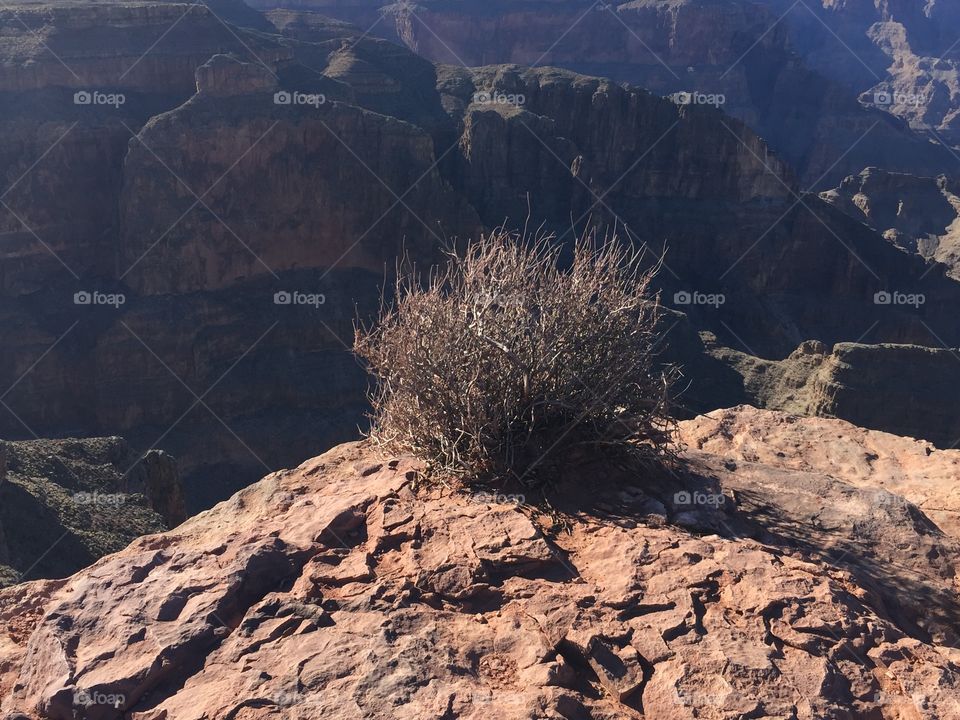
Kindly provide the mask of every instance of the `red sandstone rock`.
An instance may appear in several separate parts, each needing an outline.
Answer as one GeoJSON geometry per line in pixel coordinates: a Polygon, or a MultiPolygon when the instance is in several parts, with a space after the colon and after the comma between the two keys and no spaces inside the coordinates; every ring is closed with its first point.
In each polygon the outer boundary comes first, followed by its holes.
{"type": "Polygon", "coordinates": [[[845,421],[826,418],[804,417],[744,406],[725,410],[719,410],[681,424],[680,439],[693,449],[738,460],[826,475],[862,488],[880,488],[904,498],[915,505],[947,534],[960,540],[960,450],[938,450],[930,442],[862,428],[845,421]]]}
{"type": "MultiPolygon", "coordinates": [[[[890,478],[837,460],[867,441],[888,467],[914,468],[911,442],[823,420],[825,452],[812,451],[811,430],[778,414],[740,409],[710,433],[702,420],[684,425],[682,435],[718,452],[690,451],[672,475],[632,475],[602,465],[573,471],[559,480],[556,503],[570,530],[549,535],[527,510],[460,491],[415,489],[416,463],[379,457],[365,445],[344,445],[293,470],[276,473],[169,533],[144,538],[62,583],[19,586],[0,594],[0,608],[29,608],[0,642],[0,686],[5,717],[62,718],[177,720],[208,718],[658,718],[942,719],[960,718],[960,645],[949,629],[960,617],[954,584],[959,554],[955,540],[938,531],[914,505],[875,487],[890,478]],[[767,428],[771,447],[748,462],[732,451],[742,419],[767,428]],[[884,561],[905,544],[938,556],[902,553],[899,564],[884,561]],[[820,503],[820,521],[805,514],[812,497],[820,503]],[[829,545],[844,548],[850,559],[828,557],[829,545]],[[120,701],[76,707],[76,698],[120,701]],[[778,458],[776,448],[793,446],[789,459],[778,458]],[[928,599],[906,592],[922,586],[928,599]]],[[[933,451],[933,464],[948,461],[933,451]]]]}

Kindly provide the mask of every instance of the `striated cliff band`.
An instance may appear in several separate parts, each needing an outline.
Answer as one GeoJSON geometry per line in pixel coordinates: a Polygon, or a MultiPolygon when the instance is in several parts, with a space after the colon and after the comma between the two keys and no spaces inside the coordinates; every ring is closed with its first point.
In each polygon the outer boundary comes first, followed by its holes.
{"type": "MultiPolygon", "coordinates": [[[[426,267],[447,241],[468,239],[499,224],[543,226],[565,241],[588,226],[611,230],[665,262],[658,278],[665,302],[684,312],[667,329],[665,355],[686,365],[693,384],[682,400],[692,409],[709,409],[743,401],[762,402],[728,358],[705,350],[697,330],[754,357],[783,359],[803,341],[893,343],[938,347],[960,345],[955,315],[960,289],[942,264],[897,249],[878,232],[801,187],[794,170],[743,123],[718,108],[674,102],[633,86],[550,68],[437,66],[400,46],[314,15],[263,15],[236,1],[203,4],[118,0],[110,2],[26,2],[0,9],[0,153],[4,183],[0,196],[0,326],[5,342],[0,436],[18,438],[122,434],[138,451],[159,446],[179,459],[191,511],[206,507],[266,472],[296,463],[350,437],[365,423],[364,373],[346,348],[355,319],[375,310],[381,287],[403,252],[426,267]]],[[[951,428],[956,426],[955,384],[931,392],[951,428]]],[[[858,422],[884,429],[901,430],[883,411],[858,413],[858,422]]],[[[911,423],[909,432],[942,442],[943,422],[911,423]]],[[[836,406],[809,403],[809,410],[845,416],[836,406]]],[[[889,354],[881,348],[869,361],[885,367],[889,354]]],[[[842,403],[867,407],[854,391],[842,403]]]]}
{"type": "Polygon", "coordinates": [[[956,5],[948,0],[905,0],[896,2],[813,0],[638,0],[603,4],[589,0],[423,0],[413,3],[378,0],[249,0],[251,5],[268,11],[268,17],[286,34],[303,38],[316,37],[317,13],[353,23],[363,32],[401,42],[430,60],[463,66],[509,63],[556,66],[636,84],[662,95],[684,92],[689,103],[720,104],[728,113],[743,120],[796,168],[805,187],[826,188],[869,165],[922,175],[957,174],[957,159],[947,146],[959,143],[957,116],[960,106],[956,5]]]}

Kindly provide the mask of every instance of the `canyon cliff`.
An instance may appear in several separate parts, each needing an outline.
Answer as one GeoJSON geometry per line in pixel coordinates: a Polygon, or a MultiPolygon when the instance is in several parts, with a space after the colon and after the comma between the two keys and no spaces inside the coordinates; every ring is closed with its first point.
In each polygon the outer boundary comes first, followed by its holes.
{"type": "Polygon", "coordinates": [[[957,12],[953,3],[906,0],[902,2],[792,2],[788,0],[636,0],[629,2],[593,3],[583,0],[492,0],[426,0],[415,3],[389,3],[382,0],[249,0],[250,4],[265,11],[286,34],[311,38],[315,12],[352,23],[368,34],[389,38],[432,60],[462,66],[497,64],[550,65],[639,85],[661,95],[686,94],[687,102],[719,103],[726,112],[744,121],[796,169],[804,187],[824,189],[869,165],[920,175],[957,174],[958,158],[940,143],[957,144],[960,100],[956,38],[957,12]]]}
{"type": "MultiPolygon", "coordinates": [[[[613,232],[665,261],[657,280],[666,303],[685,313],[664,329],[672,360],[711,370],[684,399],[692,407],[710,410],[745,387],[739,373],[702,347],[699,329],[755,357],[781,359],[806,340],[960,346],[955,317],[960,288],[941,264],[908,254],[804,187],[789,164],[746,126],[718,108],[680,104],[634,86],[551,68],[435,65],[401,46],[369,37],[341,22],[290,12],[265,16],[240,3],[115,2],[21,3],[9,20],[0,48],[0,149],[6,181],[0,208],[0,326],[7,343],[0,370],[7,383],[0,433],[10,438],[121,434],[139,451],[158,446],[179,459],[191,512],[208,506],[270,470],[290,465],[352,437],[365,426],[365,373],[348,350],[355,319],[369,316],[402,253],[426,268],[449,242],[462,242],[502,223],[543,225],[565,242],[589,226],[613,232]],[[924,302],[876,304],[883,293],[924,302]]],[[[941,427],[919,424],[910,430],[930,439],[941,427]]],[[[865,424],[891,430],[880,417],[866,417],[865,424]]]]}
{"type": "Polygon", "coordinates": [[[960,215],[960,198],[956,181],[942,175],[935,178],[888,172],[871,167],[856,175],[849,176],[836,188],[820,194],[823,199],[878,231],[890,242],[908,252],[913,252],[947,265],[951,278],[960,279],[960,224],[956,223],[960,215]]]}

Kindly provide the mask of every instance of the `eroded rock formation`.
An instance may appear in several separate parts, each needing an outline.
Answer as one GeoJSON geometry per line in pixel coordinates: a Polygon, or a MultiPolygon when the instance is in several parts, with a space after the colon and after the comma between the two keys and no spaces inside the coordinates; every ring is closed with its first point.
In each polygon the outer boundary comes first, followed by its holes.
{"type": "Polygon", "coordinates": [[[681,423],[680,440],[690,448],[727,457],[733,460],[786,469],[829,475],[861,488],[881,489],[903,498],[916,506],[944,532],[960,539],[960,488],[955,481],[960,473],[960,449],[936,450],[929,442],[866,429],[838,419],[799,417],[795,414],[741,406],[712,412],[699,418],[681,423]]]}
{"type": "Polygon", "coordinates": [[[602,464],[570,469],[551,496],[565,529],[519,508],[509,497],[417,487],[415,462],[378,456],[362,445],[344,445],[293,470],[276,473],[169,533],[144,538],[64,582],[28,584],[0,592],[0,616],[17,618],[0,635],[0,685],[4,713],[31,718],[71,718],[78,709],[88,718],[327,718],[522,717],[566,718],[732,718],[953,717],[960,711],[960,609],[956,593],[959,547],[955,520],[939,529],[898,491],[923,501],[955,491],[943,474],[957,453],[927,452],[925,492],[898,477],[918,457],[910,442],[858,430],[840,421],[812,421],[744,409],[686,425],[682,432],[692,447],[672,472],[629,471],[602,464]],[[755,451],[743,439],[757,426],[769,448],[755,451]]]}
{"type": "MultiPolygon", "coordinates": [[[[160,446],[179,459],[192,511],[206,507],[271,469],[290,465],[353,436],[365,422],[364,372],[347,351],[355,318],[375,312],[381,287],[403,251],[425,268],[446,241],[463,240],[504,221],[519,228],[527,218],[569,240],[571,224],[611,229],[667,262],[659,277],[665,300],[689,315],[689,330],[709,329],[727,346],[746,342],[752,356],[783,357],[808,338],[831,344],[871,334],[871,341],[960,346],[955,316],[960,288],[939,266],[908,256],[865,225],[802,189],[789,165],[743,124],[715,108],[677,104],[639,88],[559,70],[513,66],[437,66],[398,45],[362,36],[354,27],[281,12],[270,16],[289,36],[270,31],[268,20],[235,0],[205,5],[122,1],[107,3],[24,3],[3,27],[0,154],[6,182],[0,210],[0,329],[8,340],[0,364],[11,412],[0,411],[0,433],[12,437],[121,433],[139,450],[160,446]],[[877,292],[923,293],[924,306],[875,304],[877,292]]],[[[697,354],[676,358],[690,367],[704,358],[697,354]]]]}
{"type": "Polygon", "coordinates": [[[734,376],[726,376],[725,389],[713,402],[717,405],[748,403],[767,408],[802,414],[841,418],[860,426],[931,441],[941,448],[954,448],[960,445],[960,425],[957,421],[953,393],[960,379],[960,365],[955,349],[907,345],[869,345],[858,343],[839,343],[831,347],[815,341],[803,343],[784,360],[764,360],[740,351],[708,343],[708,354],[734,376]]]}
{"type": "Polygon", "coordinates": [[[927,143],[924,138],[956,143],[956,117],[960,103],[957,78],[956,11],[946,2],[884,2],[794,2],[790,0],[738,0],[720,3],[709,0],[648,0],[593,4],[576,0],[464,0],[425,0],[415,3],[392,3],[381,0],[248,0],[261,9],[281,8],[268,14],[282,31],[301,38],[325,31],[313,16],[318,13],[353,23],[360,30],[400,42],[433,61],[460,66],[512,63],[555,66],[632,83],[662,95],[696,93],[744,121],[795,167],[805,187],[826,188],[870,163],[894,171],[928,175],[957,172],[957,162],[948,149],[927,143]]]}
{"type": "Polygon", "coordinates": [[[820,194],[822,198],[881,233],[892,243],[908,252],[916,253],[947,265],[951,276],[960,279],[960,189],[955,181],[943,175],[933,178],[886,172],[877,168],[866,168],[861,173],[845,178],[838,188],[820,194]]]}

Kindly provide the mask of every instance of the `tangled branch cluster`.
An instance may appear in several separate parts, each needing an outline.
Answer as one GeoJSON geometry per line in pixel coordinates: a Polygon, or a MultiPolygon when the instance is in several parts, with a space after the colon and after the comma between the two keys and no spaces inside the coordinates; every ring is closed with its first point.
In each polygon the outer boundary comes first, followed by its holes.
{"type": "Polygon", "coordinates": [[[597,448],[654,454],[663,452],[668,443],[666,417],[667,381],[655,368],[656,325],[660,306],[649,290],[653,270],[642,270],[641,255],[616,241],[598,243],[593,235],[577,240],[571,262],[562,267],[559,249],[548,235],[530,239],[499,230],[471,244],[462,254],[451,253],[449,264],[421,284],[413,272],[399,275],[393,305],[383,307],[378,323],[357,329],[355,347],[379,382],[372,394],[373,438],[394,450],[411,452],[427,460],[434,473],[462,476],[475,483],[515,477],[527,485],[537,484],[545,469],[560,462],[571,449],[597,448]]]}

